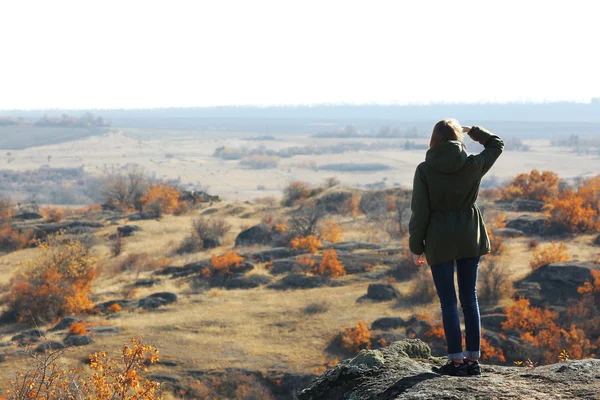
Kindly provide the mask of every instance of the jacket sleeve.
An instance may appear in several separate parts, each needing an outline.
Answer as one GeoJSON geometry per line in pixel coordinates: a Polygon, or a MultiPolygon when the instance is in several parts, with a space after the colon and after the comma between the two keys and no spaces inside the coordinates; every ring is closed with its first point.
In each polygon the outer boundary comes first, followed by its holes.
{"type": "Polygon", "coordinates": [[[412,253],[419,255],[424,253],[425,247],[424,242],[429,223],[430,211],[429,195],[426,181],[423,173],[420,167],[417,167],[414,178],[413,185],[413,189],[411,203],[411,209],[412,213],[409,224],[409,246],[412,253]]]}
{"type": "Polygon", "coordinates": [[[484,146],[484,150],[480,153],[474,156],[473,159],[478,168],[481,172],[482,176],[486,174],[494,164],[503,151],[504,147],[504,143],[502,139],[483,128],[477,126],[473,126],[468,134],[473,140],[478,142],[484,146]]]}

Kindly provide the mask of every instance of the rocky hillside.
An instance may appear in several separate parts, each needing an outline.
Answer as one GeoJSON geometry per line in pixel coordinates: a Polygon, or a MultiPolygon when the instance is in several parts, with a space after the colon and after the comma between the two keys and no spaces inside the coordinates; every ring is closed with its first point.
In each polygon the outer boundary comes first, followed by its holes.
{"type": "Polygon", "coordinates": [[[462,378],[442,376],[432,372],[432,366],[444,363],[443,359],[432,357],[430,349],[426,344],[417,339],[406,339],[381,350],[364,350],[353,359],[345,360],[315,380],[299,394],[298,400],[321,400],[354,399],[359,400],[444,399],[600,399],[600,359],[592,359],[572,361],[533,368],[493,366],[483,366],[483,376],[462,378]]]}

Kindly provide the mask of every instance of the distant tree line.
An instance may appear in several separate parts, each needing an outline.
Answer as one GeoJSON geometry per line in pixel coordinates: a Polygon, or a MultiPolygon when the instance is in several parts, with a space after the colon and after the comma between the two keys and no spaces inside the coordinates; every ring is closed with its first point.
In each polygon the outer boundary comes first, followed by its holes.
{"type": "Polygon", "coordinates": [[[110,125],[102,116],[95,116],[93,113],[87,112],[80,117],[71,116],[67,114],[63,114],[59,117],[50,117],[45,114],[43,117],[33,121],[25,119],[21,117],[0,117],[0,126],[22,125],[25,126],[52,127],[80,127],[84,128],[101,127],[109,127],[110,125]]]}

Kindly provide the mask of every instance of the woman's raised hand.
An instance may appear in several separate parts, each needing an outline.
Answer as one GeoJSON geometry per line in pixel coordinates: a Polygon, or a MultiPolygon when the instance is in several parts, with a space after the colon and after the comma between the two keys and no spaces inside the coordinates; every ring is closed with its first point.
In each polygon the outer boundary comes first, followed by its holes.
{"type": "Polygon", "coordinates": [[[463,132],[468,134],[470,132],[471,128],[469,127],[463,126],[462,129],[463,132]]]}
{"type": "Polygon", "coordinates": [[[424,264],[425,264],[424,257],[423,259],[423,254],[419,255],[417,255],[413,253],[413,260],[415,264],[415,265],[420,266],[424,264]]]}

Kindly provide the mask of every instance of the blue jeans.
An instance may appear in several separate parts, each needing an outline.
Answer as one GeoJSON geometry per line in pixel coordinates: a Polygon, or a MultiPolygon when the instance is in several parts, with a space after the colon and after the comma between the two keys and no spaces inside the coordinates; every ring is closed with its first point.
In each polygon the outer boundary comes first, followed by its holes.
{"type": "Polygon", "coordinates": [[[456,298],[454,280],[454,261],[447,262],[431,266],[432,275],[441,306],[443,324],[447,343],[448,359],[461,360],[465,357],[477,360],[480,356],[480,339],[481,333],[479,308],[477,298],[476,289],[479,261],[479,257],[456,260],[456,267],[460,301],[464,316],[466,343],[466,350],[463,354],[462,345],[462,337],[456,298]]]}

